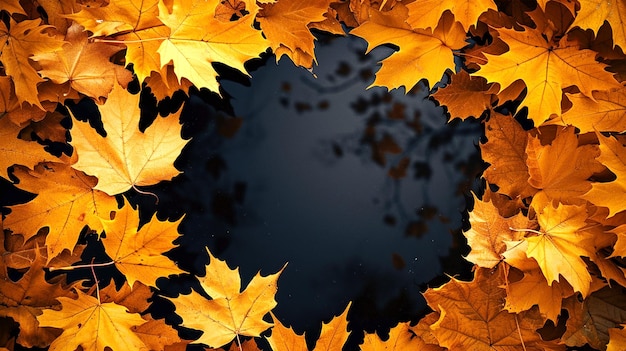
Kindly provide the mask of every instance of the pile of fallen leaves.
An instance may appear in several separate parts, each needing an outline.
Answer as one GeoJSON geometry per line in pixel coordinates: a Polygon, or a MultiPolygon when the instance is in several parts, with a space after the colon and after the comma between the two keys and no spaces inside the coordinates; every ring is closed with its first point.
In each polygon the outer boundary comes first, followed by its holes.
{"type": "MultiPolygon", "coordinates": [[[[414,325],[401,321],[384,341],[375,334],[365,334],[361,350],[562,350],[587,344],[596,350],[626,350],[626,270],[626,137],[625,48],[626,34],[624,0],[533,1],[383,0],[2,0],[0,30],[0,176],[33,195],[32,200],[8,207],[0,237],[0,349],[13,350],[17,345],[55,350],[180,350],[190,343],[253,350],[262,333],[273,350],[307,350],[306,341],[272,315],[279,272],[265,277],[257,274],[242,291],[239,273],[210,254],[204,277],[197,277],[200,290],[170,298],[185,327],[200,331],[198,340],[181,340],[176,327],[145,313],[156,290],[156,279],[185,273],[163,254],[174,248],[180,221],[161,221],[155,216],[140,227],[138,211],[123,197],[127,191],[169,180],[180,172],[172,165],[188,140],[181,139],[180,111],[158,118],[144,130],[139,129],[139,96],[126,89],[133,78],[159,101],[194,86],[220,94],[219,78],[213,64],[222,63],[247,74],[244,63],[271,49],[277,60],[285,55],[298,65],[311,70],[315,61],[313,30],[361,37],[369,43],[368,50],[383,44],[393,44],[398,50],[383,61],[373,85],[409,89],[424,78],[433,90],[432,98],[446,106],[451,118],[479,118],[485,125],[485,142],[480,145],[483,159],[489,164],[483,175],[487,185],[484,194],[475,197],[466,236],[471,250],[466,258],[476,265],[472,282],[454,280],[423,293],[433,311],[414,325]],[[126,278],[123,285],[98,281],[70,281],[63,271],[113,266],[126,278]],[[72,117],[71,127],[63,123],[69,107],[86,98],[96,102],[102,126],[97,127],[72,117]],[[108,262],[81,262],[81,231],[100,236],[108,262]],[[53,156],[44,145],[67,145],[53,156]],[[443,79],[450,82],[433,89],[443,79]]],[[[347,309],[323,327],[314,350],[340,350],[348,337],[347,309]]]]}

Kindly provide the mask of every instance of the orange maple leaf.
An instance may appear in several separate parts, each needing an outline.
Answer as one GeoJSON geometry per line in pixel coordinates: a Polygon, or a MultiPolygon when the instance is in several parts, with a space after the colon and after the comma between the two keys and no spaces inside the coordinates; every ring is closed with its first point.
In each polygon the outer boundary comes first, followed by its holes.
{"type": "Polygon", "coordinates": [[[504,280],[502,266],[495,270],[479,268],[474,273],[474,280],[470,282],[463,282],[453,278],[447,283],[437,289],[428,289],[424,294],[429,305],[440,313],[439,320],[431,326],[432,332],[442,346],[455,351],[467,350],[480,351],[524,349],[531,350],[565,350],[564,346],[553,342],[544,342],[535,330],[544,325],[544,320],[536,310],[516,314],[508,312],[502,308],[506,294],[503,288],[504,280]]]}
{"type": "Polygon", "coordinates": [[[603,167],[595,158],[599,153],[597,145],[579,145],[578,137],[572,127],[557,129],[555,138],[548,144],[543,146],[541,136],[529,138],[526,149],[528,170],[530,177],[527,182],[535,188],[541,190],[543,194],[550,199],[566,203],[578,200],[578,197],[584,194],[591,189],[591,184],[588,180],[594,173],[602,171],[603,167]]]}
{"type": "Polygon", "coordinates": [[[411,331],[409,323],[399,323],[394,327],[390,329],[387,339],[383,341],[376,333],[366,333],[363,342],[360,346],[360,351],[377,351],[381,350],[398,351],[406,350],[410,349],[415,350],[423,350],[425,345],[424,341],[414,335],[411,331]]]}
{"type": "Polygon", "coordinates": [[[606,92],[602,91],[594,92],[592,97],[588,97],[581,94],[570,94],[566,93],[567,98],[571,101],[573,105],[570,109],[563,113],[561,117],[549,120],[546,124],[571,125],[579,129],[580,134],[596,131],[626,133],[626,119],[624,115],[626,111],[626,88],[622,88],[606,92]]]}
{"type": "Polygon", "coordinates": [[[250,59],[257,57],[268,48],[268,43],[259,30],[253,28],[256,13],[251,13],[235,21],[224,22],[215,17],[217,6],[221,0],[180,0],[173,8],[168,8],[163,1],[159,2],[159,19],[171,29],[171,33],[161,44],[158,50],[162,67],[172,61],[175,72],[179,79],[185,77],[198,88],[205,87],[214,92],[219,93],[219,85],[217,81],[217,73],[213,67],[211,62],[220,62],[247,74],[244,63],[250,59]]]}
{"type": "Polygon", "coordinates": [[[40,162],[45,162],[59,160],[44,150],[43,146],[33,141],[18,139],[19,134],[23,127],[16,125],[8,118],[0,118],[0,176],[6,179],[9,179],[7,168],[13,165],[19,164],[26,166],[31,169],[40,162]]]}
{"type": "Polygon", "coordinates": [[[38,62],[41,66],[40,74],[58,84],[62,84],[69,81],[72,88],[97,100],[101,97],[106,97],[116,83],[125,86],[133,79],[131,73],[119,65],[111,63],[109,58],[124,47],[107,43],[89,42],[87,32],[83,31],[81,26],[76,23],[69,27],[65,37],[66,43],[61,50],[33,56],[32,59],[38,62]]]}
{"type": "Polygon", "coordinates": [[[96,183],[96,179],[88,176],[63,164],[53,163],[39,164],[32,172],[20,166],[15,169],[15,175],[20,179],[19,188],[38,195],[32,201],[22,204],[11,206],[11,212],[6,218],[4,222],[5,227],[10,229],[14,232],[22,234],[28,239],[35,235],[42,227],[49,227],[49,232],[46,238],[46,246],[48,253],[48,261],[59,254],[65,249],[72,251],[76,244],[81,231],[86,225],[98,232],[103,229],[99,218],[108,218],[110,211],[117,210],[117,203],[115,198],[92,188],[96,183]]]}
{"type": "Polygon", "coordinates": [[[300,62],[306,68],[311,68],[315,60],[314,47],[314,37],[308,27],[311,23],[321,21],[325,19],[324,15],[328,10],[330,4],[330,0],[281,0],[274,3],[264,5],[259,12],[257,19],[265,36],[271,44],[270,46],[276,54],[276,62],[284,54],[288,55],[295,63],[300,62]],[[297,51],[307,58],[301,61],[293,57],[297,51]],[[283,50],[279,50],[282,46],[283,50]]]}
{"type": "Polygon", "coordinates": [[[0,23],[0,60],[7,75],[12,77],[15,87],[15,94],[20,104],[27,102],[40,108],[43,109],[38,97],[37,85],[44,81],[38,74],[29,61],[30,57],[34,55],[52,52],[61,48],[63,44],[62,40],[44,33],[44,32],[52,26],[41,25],[41,20],[25,20],[18,23],[10,16],[8,28],[4,22],[0,23]]]}
{"type": "Polygon", "coordinates": [[[511,228],[526,228],[529,224],[529,220],[521,213],[509,218],[505,218],[500,215],[497,208],[491,201],[485,202],[479,199],[474,194],[474,209],[469,213],[470,219],[471,227],[468,231],[464,232],[471,250],[466,259],[476,264],[481,267],[492,268],[502,260],[502,254],[506,249],[506,241],[512,241],[521,239],[524,234],[517,231],[511,230],[511,228]]]}
{"type": "Polygon", "coordinates": [[[37,317],[40,326],[51,327],[63,329],[62,334],[51,343],[49,351],[66,350],[74,350],[80,346],[85,351],[104,351],[106,347],[115,350],[149,350],[143,342],[131,329],[146,322],[138,313],[129,313],[127,307],[112,302],[102,303],[96,298],[77,290],[78,298],[74,299],[66,297],[56,298],[63,305],[60,311],[50,309],[44,310],[43,314],[37,317]]]}
{"type": "Polygon", "coordinates": [[[31,260],[27,271],[16,281],[12,280],[6,273],[6,267],[0,261],[0,316],[11,318],[20,325],[20,332],[16,341],[21,345],[27,347],[47,347],[59,334],[49,328],[41,328],[37,321],[36,317],[41,315],[42,311],[58,304],[55,298],[63,296],[74,296],[70,289],[64,286],[65,281],[64,276],[59,276],[50,281],[46,281],[44,268],[47,259],[37,250],[31,260]]]}
{"type": "Polygon", "coordinates": [[[466,71],[463,70],[451,76],[451,82],[446,86],[437,90],[432,96],[442,105],[445,105],[449,112],[452,120],[456,118],[463,120],[472,117],[478,118],[485,110],[490,108],[495,99],[495,94],[497,90],[493,89],[493,84],[489,85],[483,77],[470,77],[466,71]]]}
{"type": "Polygon", "coordinates": [[[465,39],[466,35],[462,27],[450,13],[445,13],[434,30],[410,27],[404,20],[407,14],[406,8],[399,4],[384,17],[377,15],[374,11],[370,20],[349,32],[364,39],[368,42],[367,52],[380,45],[389,43],[398,46],[399,50],[382,61],[382,66],[376,74],[376,79],[372,85],[387,87],[391,89],[404,86],[407,91],[422,79],[426,79],[431,87],[440,81],[446,69],[455,70],[453,50],[458,50],[466,45],[465,39]]]}
{"type": "Polygon", "coordinates": [[[195,291],[188,295],[180,295],[175,298],[169,298],[176,307],[176,313],[184,319],[182,326],[203,331],[203,333],[196,342],[205,344],[211,347],[219,347],[231,341],[238,335],[257,337],[273,324],[264,321],[263,317],[273,309],[277,304],[274,299],[277,289],[277,280],[282,270],[274,274],[265,277],[258,274],[253,278],[244,291],[240,292],[241,281],[239,276],[238,269],[230,269],[225,262],[215,258],[207,249],[211,261],[206,267],[206,275],[199,278],[201,288],[213,299],[207,299],[195,291]]]}
{"type": "Polygon", "coordinates": [[[179,237],[177,228],[182,218],[175,222],[159,221],[155,214],[151,220],[139,229],[139,212],[133,208],[125,199],[124,206],[116,212],[114,220],[102,220],[106,236],[102,241],[106,252],[126,279],[131,286],[138,280],[143,283],[150,286],[156,286],[156,280],[161,277],[184,273],[175,264],[162,254],[176,247],[172,242],[179,237]]]}
{"type": "MultiPolygon", "coordinates": [[[[322,327],[320,335],[314,347],[313,351],[330,351],[342,349],[350,334],[347,330],[347,313],[352,303],[348,303],[346,309],[339,315],[333,318],[327,323],[322,323],[322,327]]],[[[270,313],[274,322],[272,329],[271,335],[266,338],[273,351],[306,351],[308,350],[304,334],[300,335],[295,333],[292,328],[287,327],[280,322],[273,313],[270,313]]]]}
{"type": "Polygon", "coordinates": [[[485,125],[485,134],[487,138],[487,142],[481,146],[482,158],[491,165],[485,171],[483,176],[489,183],[498,185],[500,192],[514,198],[518,197],[525,198],[537,192],[527,183],[530,176],[528,172],[526,148],[528,137],[527,133],[512,116],[506,116],[492,111],[489,119],[485,125]]]}
{"type": "Polygon", "coordinates": [[[513,29],[503,28],[496,29],[500,37],[508,46],[510,50],[501,55],[485,54],[489,61],[481,66],[480,70],[472,75],[484,76],[489,82],[499,82],[503,89],[520,79],[525,82],[527,89],[527,94],[523,102],[528,108],[528,115],[537,127],[553,115],[561,116],[561,109],[562,89],[571,86],[577,86],[584,95],[591,97],[594,90],[608,90],[621,87],[612,74],[605,70],[606,65],[595,61],[596,52],[586,49],[581,49],[576,41],[568,41],[566,36],[556,44],[552,43],[551,38],[546,39],[541,31],[523,26],[524,31],[517,31],[513,29]]]}
{"type": "Polygon", "coordinates": [[[506,287],[507,291],[505,308],[510,312],[518,313],[531,309],[534,305],[538,306],[540,312],[556,324],[558,317],[561,312],[561,306],[562,300],[574,294],[574,292],[567,281],[553,282],[550,286],[539,268],[528,271],[524,271],[522,279],[509,283],[506,287]]]}
{"type": "Polygon", "coordinates": [[[626,349],[626,331],[624,328],[626,325],[622,323],[621,328],[611,328],[608,330],[609,336],[609,341],[606,351],[620,351],[626,349]]]}
{"type": "Polygon", "coordinates": [[[478,1],[472,0],[421,0],[406,4],[409,11],[409,17],[407,22],[416,28],[435,28],[446,10],[451,11],[457,21],[461,23],[465,31],[469,30],[469,27],[476,24],[481,14],[491,9],[497,11],[497,7],[493,0],[482,0],[478,1]]]}
{"type": "Polygon", "coordinates": [[[182,109],[166,118],[158,118],[142,133],[139,129],[140,110],[139,105],[139,95],[133,95],[119,85],[115,85],[105,104],[99,107],[104,128],[108,136],[103,137],[87,123],[75,119],[71,130],[72,144],[79,159],[72,167],[98,178],[98,184],[93,188],[111,195],[122,193],[135,186],[153,185],[163,180],[168,180],[181,173],[172,165],[188,141],[181,138],[181,126],[179,116],[182,109]]]}
{"type": "Polygon", "coordinates": [[[163,40],[170,34],[170,30],[158,19],[159,11],[158,6],[159,0],[116,0],[111,2],[106,6],[99,7],[89,6],[83,6],[80,12],[66,16],[93,33],[93,36],[111,36],[117,41],[125,42],[126,48],[126,64],[133,63],[133,70],[141,83],[153,71],[160,72],[162,66],[160,57],[157,51],[163,40]]]}

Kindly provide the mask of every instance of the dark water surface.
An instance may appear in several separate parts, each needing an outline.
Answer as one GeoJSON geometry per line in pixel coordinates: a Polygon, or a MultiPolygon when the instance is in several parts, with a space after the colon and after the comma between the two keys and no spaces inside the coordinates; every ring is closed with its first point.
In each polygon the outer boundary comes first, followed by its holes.
{"type": "Polygon", "coordinates": [[[283,323],[314,338],[321,323],[342,312],[349,301],[354,301],[349,316],[350,328],[358,331],[389,328],[401,320],[418,319],[426,309],[421,293],[429,282],[442,283],[442,273],[457,274],[466,272],[467,266],[461,258],[465,245],[459,233],[470,187],[477,188],[475,178],[481,166],[476,147],[481,131],[477,123],[468,122],[447,124],[443,109],[428,100],[425,87],[417,88],[405,95],[402,90],[389,93],[383,88],[366,89],[372,82],[377,62],[391,51],[383,47],[364,58],[365,43],[356,38],[335,38],[319,44],[316,52],[319,65],[313,69],[316,76],[284,59],[276,66],[273,57],[252,73],[250,86],[222,79],[223,90],[230,96],[235,118],[219,111],[197,96],[193,96],[185,108],[186,132],[193,137],[178,165],[185,173],[156,191],[162,199],[159,208],[172,207],[187,214],[180,229],[184,236],[175,257],[184,268],[201,275],[208,258],[202,249],[207,245],[215,256],[239,268],[245,285],[259,269],[264,275],[275,272],[288,263],[280,278],[275,313],[283,323]]]}

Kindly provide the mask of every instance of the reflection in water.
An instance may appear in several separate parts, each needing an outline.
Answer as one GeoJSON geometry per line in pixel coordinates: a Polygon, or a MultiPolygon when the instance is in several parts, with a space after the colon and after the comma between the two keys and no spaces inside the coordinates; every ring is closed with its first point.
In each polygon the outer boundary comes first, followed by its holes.
{"type": "MultiPolygon", "coordinates": [[[[284,60],[277,66],[271,61],[253,73],[250,87],[223,80],[224,90],[232,96],[233,118],[216,110],[197,96],[193,96],[185,108],[186,133],[194,137],[177,166],[185,173],[157,191],[162,200],[160,207],[169,207],[173,218],[177,209],[187,214],[182,226],[181,250],[175,254],[182,267],[202,276],[207,257],[202,248],[207,245],[215,255],[240,269],[245,285],[259,269],[265,274],[276,272],[288,261],[288,266],[280,278],[275,315],[298,332],[306,330],[314,337],[322,321],[342,312],[349,300],[354,301],[349,317],[351,330],[386,329],[400,320],[416,319],[425,305],[420,293],[428,282],[442,274],[442,257],[448,256],[452,247],[461,250],[451,234],[461,228],[466,196],[481,165],[475,146],[480,134],[479,125],[468,122],[447,125],[443,110],[424,98],[428,95],[423,87],[405,94],[401,91],[388,92],[379,88],[366,89],[373,79],[376,62],[390,52],[380,47],[364,58],[365,43],[356,38],[335,38],[318,46],[316,77],[284,60]],[[203,168],[198,160],[207,160],[203,168]]],[[[457,261],[461,253],[455,252],[452,256],[457,261]]]]}

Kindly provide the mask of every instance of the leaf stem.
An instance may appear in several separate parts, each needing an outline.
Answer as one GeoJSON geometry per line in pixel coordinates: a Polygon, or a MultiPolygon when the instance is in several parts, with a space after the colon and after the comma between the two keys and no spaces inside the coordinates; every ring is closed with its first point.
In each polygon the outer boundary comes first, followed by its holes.
{"type": "Polygon", "coordinates": [[[158,205],[159,203],[159,197],[155,193],[141,190],[138,188],[133,184],[132,188],[136,191],[141,194],[147,195],[151,195],[151,196],[155,197],[156,201],[155,205],[158,205]]]}
{"type": "Polygon", "coordinates": [[[530,229],[519,229],[511,227],[509,227],[509,230],[519,232],[531,232],[539,235],[543,235],[544,233],[541,232],[536,230],[530,229]]]}
{"type": "Polygon", "coordinates": [[[81,265],[62,267],[48,267],[49,271],[67,270],[71,270],[83,268],[90,268],[93,270],[94,267],[102,267],[114,265],[115,264],[114,260],[109,262],[99,263],[93,263],[81,265]]]}

